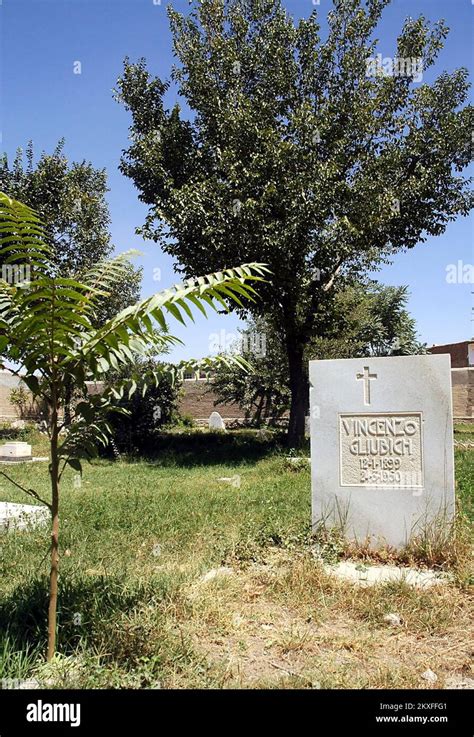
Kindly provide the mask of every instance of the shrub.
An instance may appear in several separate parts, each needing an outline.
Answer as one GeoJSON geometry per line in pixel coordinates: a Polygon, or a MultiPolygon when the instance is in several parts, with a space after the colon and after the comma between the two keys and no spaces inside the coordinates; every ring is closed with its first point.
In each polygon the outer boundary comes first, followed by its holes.
{"type": "MultiPolygon", "coordinates": [[[[113,430],[113,440],[117,449],[121,453],[147,455],[153,451],[157,435],[167,426],[177,423],[180,418],[178,410],[178,397],[181,383],[177,380],[173,382],[171,374],[164,373],[157,386],[151,386],[143,397],[142,391],[136,391],[131,398],[124,396],[118,404],[130,413],[125,415],[113,413],[110,418],[110,424],[113,430]]],[[[158,369],[163,368],[163,363],[150,359],[140,361],[128,370],[129,374],[151,372],[158,369]]],[[[114,376],[110,378],[113,383],[118,377],[122,380],[128,378],[123,371],[120,377],[114,376]]]]}

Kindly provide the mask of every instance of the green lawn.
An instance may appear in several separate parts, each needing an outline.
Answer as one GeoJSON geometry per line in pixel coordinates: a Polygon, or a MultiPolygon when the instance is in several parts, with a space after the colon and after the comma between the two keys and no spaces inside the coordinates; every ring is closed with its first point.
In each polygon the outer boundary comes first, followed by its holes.
{"type": "MultiPolygon", "coordinates": [[[[202,433],[171,434],[157,441],[157,460],[119,461],[100,460],[85,468],[81,487],[77,488],[72,470],[66,473],[62,487],[60,603],[58,648],[63,655],[53,667],[40,666],[45,645],[48,529],[1,535],[0,629],[3,633],[3,658],[0,640],[0,678],[51,677],[51,686],[126,687],[298,686],[319,683],[329,687],[419,685],[410,659],[393,655],[396,667],[388,661],[385,647],[378,663],[369,658],[380,625],[373,622],[388,607],[405,608],[408,622],[413,614],[411,635],[420,643],[458,627],[465,637],[469,611],[468,596],[462,586],[449,586],[449,595],[435,593],[430,600],[430,614],[419,612],[423,596],[394,587],[354,595],[351,587],[336,585],[310,554],[310,466],[295,469],[275,443],[257,439],[252,431],[221,435],[202,433]],[[340,664],[339,654],[356,653],[364,640],[371,641],[366,665],[358,660],[340,664]],[[222,566],[226,569],[211,581],[203,581],[204,573],[222,566]],[[217,479],[240,476],[240,488],[217,479]],[[349,627],[347,634],[339,621],[344,609],[349,627]]],[[[473,516],[473,451],[456,453],[458,492],[463,511],[473,516]]],[[[4,468],[18,483],[48,495],[47,463],[4,468]]],[[[28,502],[26,496],[3,479],[0,488],[1,500],[28,502]]],[[[35,436],[34,454],[44,454],[44,439],[35,436]]],[[[420,644],[420,661],[427,656],[420,644]]]]}

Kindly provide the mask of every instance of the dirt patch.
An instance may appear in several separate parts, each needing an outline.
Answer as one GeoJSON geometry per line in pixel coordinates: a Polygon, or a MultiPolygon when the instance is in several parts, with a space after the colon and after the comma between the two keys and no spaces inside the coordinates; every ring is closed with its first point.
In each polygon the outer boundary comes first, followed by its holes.
{"type": "Polygon", "coordinates": [[[405,593],[400,589],[399,598],[411,616],[404,614],[402,626],[396,628],[385,625],[377,609],[384,596],[383,585],[364,593],[366,607],[370,610],[372,595],[375,615],[368,618],[364,610],[353,606],[357,594],[349,583],[331,581],[323,571],[291,555],[272,552],[267,561],[239,569],[233,566],[233,574],[214,578],[205,585],[190,585],[188,600],[190,616],[184,624],[196,650],[204,659],[208,667],[220,671],[221,686],[233,687],[382,688],[447,688],[460,673],[467,684],[472,676],[473,628],[468,618],[467,594],[449,585],[442,594],[433,592],[432,606],[435,612],[423,629],[415,617],[419,615],[417,608],[428,606],[430,594],[405,593]],[[440,620],[438,632],[436,628],[436,608],[449,604],[457,609],[457,623],[447,625],[440,620]],[[429,668],[439,677],[435,683],[426,682],[421,676],[429,668]],[[288,581],[293,581],[294,587],[288,591],[288,581]]]}

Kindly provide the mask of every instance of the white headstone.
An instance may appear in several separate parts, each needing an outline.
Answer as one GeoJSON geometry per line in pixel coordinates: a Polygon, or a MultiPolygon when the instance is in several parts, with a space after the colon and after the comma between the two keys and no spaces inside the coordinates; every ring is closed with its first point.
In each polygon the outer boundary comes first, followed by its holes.
{"type": "Polygon", "coordinates": [[[32,452],[31,445],[25,442],[9,442],[0,446],[0,460],[17,461],[30,460],[32,457],[32,452]]]}
{"type": "Polygon", "coordinates": [[[211,430],[225,431],[226,429],[224,421],[220,414],[215,411],[211,413],[208,421],[208,425],[211,430]]]}
{"type": "Polygon", "coordinates": [[[17,419],[12,422],[10,427],[13,429],[25,429],[26,427],[26,421],[22,419],[17,419]]]}
{"type": "Polygon", "coordinates": [[[0,532],[3,531],[23,530],[43,525],[47,523],[50,517],[49,511],[46,507],[22,504],[0,502],[0,532]]]}
{"type": "Polygon", "coordinates": [[[448,523],[454,514],[454,470],[451,380],[449,354],[397,357],[310,361],[310,378],[312,489],[313,525],[340,526],[347,538],[370,542],[373,547],[385,544],[399,548],[404,546],[412,536],[435,522],[448,523]]]}

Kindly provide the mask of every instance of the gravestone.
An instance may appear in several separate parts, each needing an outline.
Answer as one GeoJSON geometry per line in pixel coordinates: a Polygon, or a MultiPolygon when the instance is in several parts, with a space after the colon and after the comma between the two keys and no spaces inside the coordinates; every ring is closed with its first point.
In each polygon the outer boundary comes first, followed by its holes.
{"type": "Polygon", "coordinates": [[[32,459],[32,452],[31,445],[25,442],[9,442],[0,446],[0,461],[19,462],[32,459]]]}
{"type": "Polygon", "coordinates": [[[22,419],[17,419],[12,422],[10,426],[12,429],[16,429],[21,430],[26,428],[26,421],[22,419]]]}
{"type": "Polygon", "coordinates": [[[0,502],[0,532],[5,532],[17,530],[24,530],[44,525],[49,521],[50,517],[49,511],[46,507],[40,506],[4,502],[0,502]]]}
{"type": "Polygon", "coordinates": [[[454,514],[454,470],[450,355],[438,355],[310,361],[310,390],[313,528],[320,525],[341,527],[347,539],[368,542],[373,548],[386,544],[401,548],[416,534],[434,524],[449,524],[454,514]]]}
{"type": "Polygon", "coordinates": [[[212,430],[225,431],[226,429],[224,421],[220,414],[214,410],[210,416],[208,422],[209,429],[212,430]]]}

